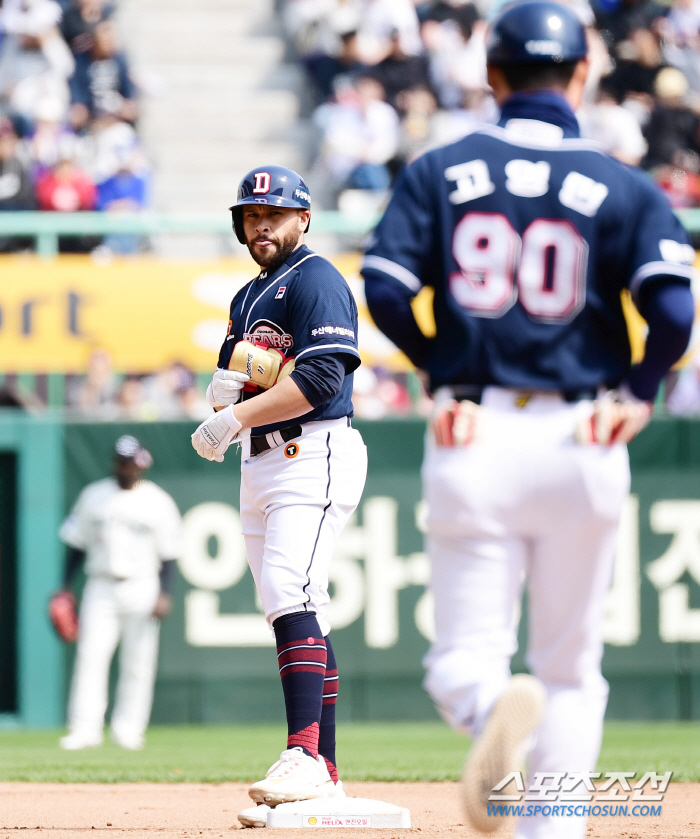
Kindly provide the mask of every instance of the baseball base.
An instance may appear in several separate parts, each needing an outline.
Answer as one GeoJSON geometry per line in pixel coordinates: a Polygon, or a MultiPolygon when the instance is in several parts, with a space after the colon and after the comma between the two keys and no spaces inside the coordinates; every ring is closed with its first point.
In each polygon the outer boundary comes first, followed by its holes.
{"type": "Polygon", "coordinates": [[[365,798],[334,797],[285,803],[281,804],[270,810],[267,816],[266,827],[271,828],[397,828],[411,828],[410,811],[392,804],[365,798]]]}

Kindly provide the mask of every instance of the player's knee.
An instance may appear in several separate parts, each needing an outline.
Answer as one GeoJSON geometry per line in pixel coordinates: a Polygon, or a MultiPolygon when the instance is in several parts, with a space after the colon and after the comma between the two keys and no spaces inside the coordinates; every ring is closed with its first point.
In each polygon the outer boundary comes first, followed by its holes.
{"type": "Polygon", "coordinates": [[[425,662],[427,672],[423,683],[441,715],[450,726],[458,730],[474,733],[479,731],[495,700],[507,683],[509,676],[507,661],[498,662],[465,650],[454,650],[440,654],[429,654],[425,662]]]}

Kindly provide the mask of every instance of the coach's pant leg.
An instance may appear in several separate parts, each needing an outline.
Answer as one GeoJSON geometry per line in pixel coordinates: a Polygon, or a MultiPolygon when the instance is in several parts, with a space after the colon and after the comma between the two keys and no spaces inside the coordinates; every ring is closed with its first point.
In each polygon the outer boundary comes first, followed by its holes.
{"type": "Polygon", "coordinates": [[[115,742],[128,748],[140,748],[143,744],[143,739],[150,717],[157,664],[160,623],[152,614],[159,588],[157,579],[123,582],[122,603],[123,611],[120,617],[121,637],[119,659],[119,674],[110,728],[115,742]]]}
{"type": "MultiPolygon", "coordinates": [[[[530,605],[528,667],[546,686],[548,698],[545,713],[527,762],[531,771],[589,772],[595,769],[601,741],[608,686],[601,673],[603,646],[602,632],[605,597],[612,578],[618,523],[629,488],[629,473],[626,452],[619,447],[613,450],[594,449],[579,455],[583,490],[570,519],[560,518],[547,537],[537,542],[529,571],[529,601],[530,605]]],[[[586,817],[547,818],[521,819],[516,834],[517,839],[582,839],[586,830],[586,817]]]]}
{"type": "MultiPolygon", "coordinates": [[[[424,661],[427,672],[424,686],[451,727],[478,734],[494,702],[506,686],[510,675],[510,660],[517,647],[517,628],[526,546],[521,540],[507,536],[508,528],[502,518],[503,505],[499,496],[501,454],[497,448],[482,446],[465,449],[437,449],[428,441],[423,472],[424,493],[429,506],[427,547],[431,562],[431,589],[435,602],[436,640],[424,661]]],[[[517,493],[518,487],[513,485],[510,492],[517,493]]]]}
{"type": "Polygon", "coordinates": [[[492,542],[430,536],[427,541],[432,567],[431,589],[435,603],[436,639],[424,661],[427,672],[424,685],[444,719],[454,728],[474,734],[479,733],[493,704],[508,684],[511,658],[517,648],[517,631],[524,551],[523,545],[515,540],[492,542]]]}
{"type": "Polygon", "coordinates": [[[87,580],[81,602],[79,620],[80,628],[68,707],[68,726],[70,733],[90,741],[101,741],[108,698],[108,681],[110,664],[118,643],[119,633],[119,624],[112,583],[104,580],[87,580]]]}

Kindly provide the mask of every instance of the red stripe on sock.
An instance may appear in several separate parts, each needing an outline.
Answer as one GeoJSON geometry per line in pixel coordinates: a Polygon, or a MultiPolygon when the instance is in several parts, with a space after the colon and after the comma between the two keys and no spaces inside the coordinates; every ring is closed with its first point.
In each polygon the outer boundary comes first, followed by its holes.
{"type": "Polygon", "coordinates": [[[333,783],[337,783],[339,779],[339,774],[336,766],[324,756],[324,760],[332,781],[333,783]]]}
{"type": "Polygon", "coordinates": [[[287,742],[287,749],[292,748],[297,746],[301,747],[315,758],[318,756],[319,724],[315,722],[295,734],[288,735],[287,742]]]}
{"type": "Polygon", "coordinates": [[[325,665],[327,658],[327,652],[325,647],[322,648],[312,649],[292,650],[279,655],[278,660],[279,666],[293,662],[300,661],[311,661],[323,663],[325,665]]]}

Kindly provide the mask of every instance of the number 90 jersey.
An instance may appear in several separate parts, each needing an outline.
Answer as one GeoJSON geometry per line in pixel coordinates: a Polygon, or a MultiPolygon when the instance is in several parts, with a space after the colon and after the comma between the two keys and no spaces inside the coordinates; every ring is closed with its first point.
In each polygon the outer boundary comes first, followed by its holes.
{"type": "Polygon", "coordinates": [[[540,122],[536,136],[523,134],[515,119],[504,126],[487,126],[455,143],[426,153],[404,171],[365,257],[362,271],[368,283],[377,275],[406,286],[412,295],[427,285],[434,289],[434,312],[437,330],[427,364],[432,389],[449,384],[482,385],[568,391],[592,391],[602,385],[615,387],[630,370],[630,348],[621,299],[622,289],[628,289],[635,301],[644,284],[652,281],[690,282],[694,250],[662,193],[644,173],[617,162],[588,141],[564,138],[558,126],[540,122]]]}

